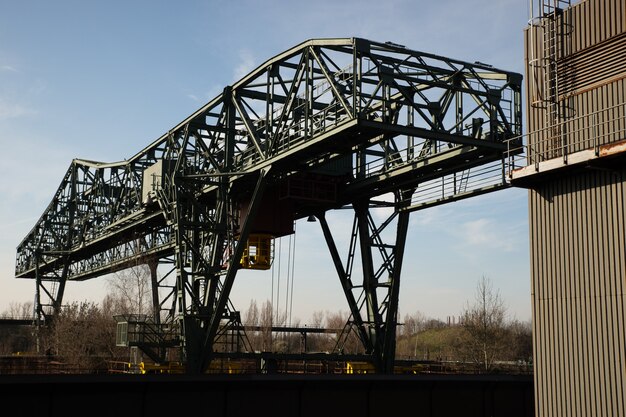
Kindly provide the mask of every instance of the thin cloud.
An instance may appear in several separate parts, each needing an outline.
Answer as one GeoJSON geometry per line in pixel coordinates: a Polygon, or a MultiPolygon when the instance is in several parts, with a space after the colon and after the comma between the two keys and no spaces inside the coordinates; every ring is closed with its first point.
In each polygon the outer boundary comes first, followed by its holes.
{"type": "MultiPolygon", "coordinates": [[[[373,217],[379,222],[384,222],[392,215],[394,211],[394,207],[385,207],[383,208],[378,208],[370,210],[373,217]]],[[[376,201],[390,203],[395,203],[395,197],[393,193],[387,193],[382,195],[375,198],[376,201]]]]}
{"type": "Polygon", "coordinates": [[[450,216],[450,210],[441,206],[437,206],[422,210],[418,210],[412,213],[411,218],[410,225],[415,227],[424,226],[429,226],[440,225],[448,220],[450,216]]]}
{"type": "Polygon", "coordinates": [[[215,84],[209,87],[204,93],[200,94],[195,94],[192,92],[186,92],[184,96],[195,102],[200,103],[205,103],[211,100],[220,94],[221,90],[224,86],[219,86],[215,84]]]}
{"type": "Polygon", "coordinates": [[[35,114],[36,112],[30,109],[24,107],[16,103],[8,103],[0,100],[0,120],[12,119],[17,118],[24,116],[35,114]]]}
{"type": "Polygon", "coordinates": [[[465,242],[470,245],[486,245],[495,241],[496,237],[493,231],[493,227],[492,222],[487,219],[478,219],[478,220],[466,222],[463,226],[463,233],[465,242]]]}
{"type": "Polygon", "coordinates": [[[16,225],[28,224],[30,225],[35,224],[35,223],[39,218],[39,216],[30,216],[30,217],[14,220],[13,219],[11,223],[1,224],[0,225],[0,231],[14,230],[16,225]]]}
{"type": "Polygon", "coordinates": [[[462,223],[459,235],[461,245],[470,248],[488,248],[495,251],[512,252],[516,250],[517,246],[515,236],[518,231],[511,225],[503,225],[489,219],[483,218],[462,223]]]}
{"type": "Polygon", "coordinates": [[[3,71],[14,72],[18,72],[18,71],[15,67],[8,65],[2,65],[4,66],[0,66],[0,70],[3,71]]]}
{"type": "Polygon", "coordinates": [[[252,71],[256,66],[256,62],[251,52],[245,48],[239,52],[239,58],[240,62],[235,68],[233,76],[235,81],[239,80],[252,71]]]}

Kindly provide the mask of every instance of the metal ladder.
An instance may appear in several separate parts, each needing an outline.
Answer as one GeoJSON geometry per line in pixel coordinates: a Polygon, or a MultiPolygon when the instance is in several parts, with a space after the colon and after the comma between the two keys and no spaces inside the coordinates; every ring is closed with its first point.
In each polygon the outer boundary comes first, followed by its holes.
{"type": "Polygon", "coordinates": [[[572,117],[574,112],[572,100],[561,96],[561,82],[568,69],[563,60],[571,51],[571,35],[573,28],[571,21],[564,12],[571,7],[571,0],[539,0],[539,15],[535,17],[533,5],[535,0],[531,0],[530,41],[530,54],[529,65],[531,73],[531,105],[536,108],[544,109],[546,133],[541,139],[547,142],[543,150],[544,160],[566,155],[564,121],[572,117]],[[534,38],[541,32],[541,42],[534,38]]]}

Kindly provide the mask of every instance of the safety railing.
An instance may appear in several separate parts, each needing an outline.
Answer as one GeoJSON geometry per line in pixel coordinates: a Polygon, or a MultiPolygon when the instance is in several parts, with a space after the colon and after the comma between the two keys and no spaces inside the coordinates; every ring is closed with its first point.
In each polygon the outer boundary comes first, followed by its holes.
{"type": "Polygon", "coordinates": [[[601,146],[621,141],[626,139],[626,101],[622,103],[589,113],[568,119],[558,124],[525,134],[523,137],[508,141],[508,163],[509,173],[516,169],[534,165],[538,171],[541,162],[562,158],[564,163],[568,163],[568,156],[574,153],[591,149],[598,157],[601,146]],[[524,152],[517,152],[521,146],[524,152]]]}

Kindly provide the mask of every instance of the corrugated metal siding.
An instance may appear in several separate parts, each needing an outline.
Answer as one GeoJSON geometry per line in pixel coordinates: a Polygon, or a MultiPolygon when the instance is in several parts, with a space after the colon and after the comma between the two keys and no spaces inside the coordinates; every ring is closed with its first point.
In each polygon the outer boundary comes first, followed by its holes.
{"type": "Polygon", "coordinates": [[[591,171],[544,183],[529,195],[532,291],[536,373],[535,380],[537,416],[626,416],[626,321],[626,266],[625,229],[626,169],[618,173],[591,171]]]}
{"type": "MultiPolygon", "coordinates": [[[[599,86],[595,88],[576,95],[572,99],[577,116],[565,122],[564,126],[567,132],[571,132],[568,136],[569,147],[567,153],[575,152],[615,142],[626,139],[626,77],[619,80],[599,86]]],[[[626,52],[626,41],[624,47],[626,52]]]]}
{"type": "MultiPolygon", "coordinates": [[[[624,139],[626,128],[626,106],[613,107],[618,104],[626,103],[626,0],[586,0],[573,6],[563,14],[565,20],[572,24],[565,56],[558,55],[558,78],[560,103],[569,103],[563,131],[568,133],[562,142],[569,144],[566,153],[574,152],[624,139]],[[598,128],[590,128],[592,123],[598,124],[598,128]]],[[[553,157],[548,150],[554,145],[550,140],[555,134],[553,130],[547,128],[546,110],[539,106],[541,99],[546,97],[542,81],[545,74],[543,27],[534,26],[525,31],[526,57],[526,84],[528,95],[527,113],[528,117],[527,130],[534,133],[529,137],[531,152],[540,155],[545,159],[553,157]],[[534,48],[534,54],[529,51],[534,48]],[[534,65],[530,62],[534,58],[534,65]]],[[[542,24],[547,24],[550,19],[543,19],[542,24]]]]}
{"type": "Polygon", "coordinates": [[[571,52],[575,54],[585,49],[596,45],[616,35],[624,32],[626,28],[626,2],[623,0],[587,0],[576,4],[569,9],[565,14],[566,21],[570,24],[573,30],[571,36],[571,52]]]}
{"type": "MultiPolygon", "coordinates": [[[[529,214],[535,371],[536,415],[544,416],[626,416],[626,167],[615,173],[613,166],[606,170],[569,171],[565,176],[548,178],[529,192],[529,214]]],[[[525,31],[528,103],[529,162],[556,157],[551,151],[556,131],[563,138],[558,145],[568,144],[561,151],[570,153],[626,139],[626,0],[587,0],[577,4],[564,14],[572,29],[565,56],[559,56],[559,98],[573,110],[558,128],[549,128],[545,108],[540,109],[544,72],[542,27],[534,26],[525,31]],[[539,53],[529,53],[532,46],[539,53]]]]}
{"type": "Polygon", "coordinates": [[[611,38],[594,48],[588,48],[576,54],[572,54],[558,62],[558,72],[563,75],[560,81],[559,92],[562,97],[570,96],[583,93],[595,87],[620,79],[626,78],[626,33],[611,38]]]}

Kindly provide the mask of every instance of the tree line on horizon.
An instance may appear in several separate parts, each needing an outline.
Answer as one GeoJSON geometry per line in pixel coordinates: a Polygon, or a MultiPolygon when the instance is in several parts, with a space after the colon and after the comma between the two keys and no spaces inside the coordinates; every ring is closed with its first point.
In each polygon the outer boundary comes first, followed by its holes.
{"type": "MultiPolygon", "coordinates": [[[[495,372],[505,364],[517,364],[519,369],[532,370],[532,336],[530,323],[508,318],[503,300],[487,278],[483,277],[477,284],[475,296],[462,310],[459,320],[452,323],[428,317],[420,312],[405,315],[398,323],[396,335],[396,359],[417,361],[464,364],[463,370],[470,372],[495,372]]],[[[149,270],[136,267],[110,277],[109,292],[99,304],[90,301],[74,302],[64,305],[54,323],[37,334],[32,330],[0,328],[0,357],[20,353],[45,355],[66,364],[67,368],[83,372],[105,370],[109,361],[130,361],[130,349],[116,346],[116,323],[114,316],[122,314],[152,314],[149,270]]],[[[346,312],[315,312],[305,327],[332,329],[327,333],[311,333],[306,335],[296,332],[271,332],[271,327],[287,326],[286,314],[275,311],[270,300],[260,303],[253,299],[241,315],[247,338],[254,351],[288,353],[323,352],[364,353],[363,348],[355,333],[350,331],[350,315],[346,312]]],[[[23,318],[33,313],[33,303],[13,303],[1,316],[23,318]]],[[[301,327],[301,321],[297,318],[289,322],[290,327],[301,327]]]]}

